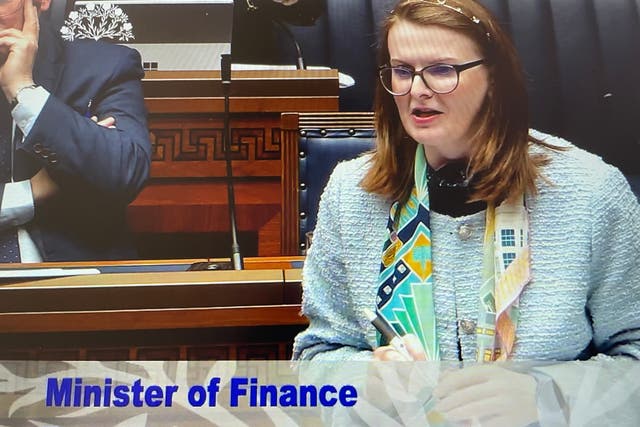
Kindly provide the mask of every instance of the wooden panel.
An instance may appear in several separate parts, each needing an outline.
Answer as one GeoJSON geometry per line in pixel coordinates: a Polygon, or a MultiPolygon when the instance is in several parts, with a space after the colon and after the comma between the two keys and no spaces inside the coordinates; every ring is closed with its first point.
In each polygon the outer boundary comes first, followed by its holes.
{"type": "MultiPolygon", "coordinates": [[[[162,181],[153,183],[145,188],[136,200],[128,208],[128,219],[131,227],[138,232],[173,233],[184,232],[226,232],[230,229],[226,184],[207,182],[168,182],[162,181]]],[[[280,255],[281,204],[280,199],[280,181],[261,181],[259,182],[240,182],[235,184],[236,222],[239,231],[255,231],[258,236],[258,256],[280,255]]]]}
{"type": "Polygon", "coordinates": [[[153,347],[149,348],[141,348],[137,349],[137,360],[180,360],[180,347],[153,347]]]}
{"type": "Polygon", "coordinates": [[[23,313],[0,313],[0,329],[8,333],[59,332],[84,331],[139,330],[194,328],[219,327],[307,324],[306,320],[299,315],[300,306],[287,305],[285,306],[237,307],[225,308],[187,309],[137,310],[125,310],[94,312],[73,312],[23,313]]]}
{"type": "Polygon", "coordinates": [[[163,273],[128,273],[81,276],[47,279],[0,286],[0,329],[3,333],[52,332],[158,329],[304,324],[305,320],[299,316],[299,300],[285,304],[285,282],[283,270],[246,270],[242,271],[203,271],[163,273]]]}
{"type": "MultiPolygon", "coordinates": [[[[285,359],[290,357],[292,338],[307,325],[307,320],[300,316],[300,275],[281,269],[266,270],[180,272],[118,273],[37,280],[28,282],[0,285],[0,341],[4,343],[0,351],[0,359],[79,360],[147,360],[246,359],[285,359]]],[[[280,266],[288,268],[294,263],[299,266],[301,257],[265,259],[246,259],[248,267],[280,266]]],[[[93,266],[89,263],[57,264],[64,267],[93,266]]],[[[158,261],[146,261],[140,265],[156,265],[158,261]]],[[[107,261],[97,267],[115,264],[107,261]]],[[[45,263],[40,267],[53,267],[45,263]]]]}
{"type": "Polygon", "coordinates": [[[281,139],[282,143],[281,148],[282,155],[281,164],[282,186],[281,190],[282,194],[281,197],[282,203],[281,207],[282,215],[281,246],[283,255],[296,255],[300,252],[298,246],[299,237],[298,218],[299,204],[298,200],[299,164],[298,166],[299,158],[298,140],[299,134],[299,117],[298,113],[284,113],[281,119],[281,139]]]}
{"type": "MultiPolygon", "coordinates": [[[[316,111],[335,111],[339,108],[338,97],[322,97],[318,96],[313,98],[307,97],[287,97],[253,98],[236,97],[230,101],[230,112],[235,113],[249,113],[259,111],[267,113],[278,113],[289,111],[311,112],[316,111]]],[[[171,113],[196,114],[201,113],[218,113],[224,109],[224,103],[222,99],[216,98],[201,97],[197,98],[145,98],[145,104],[148,110],[156,114],[171,113]]]]}
{"type": "MultiPolygon", "coordinates": [[[[172,115],[152,118],[149,123],[152,146],[152,165],[151,174],[152,178],[188,178],[225,177],[226,167],[223,139],[224,124],[221,118],[201,117],[181,117],[172,115]]],[[[278,114],[253,114],[235,118],[231,122],[231,147],[234,177],[280,177],[280,141],[279,118],[278,114]]]]}
{"type": "MultiPolygon", "coordinates": [[[[148,113],[152,150],[151,181],[131,205],[128,212],[132,230],[144,238],[144,233],[228,232],[229,226],[224,180],[226,168],[222,138],[224,106],[219,71],[189,72],[147,72],[143,84],[148,113]]],[[[334,111],[338,109],[338,80],[336,70],[233,71],[232,76],[230,110],[232,169],[236,181],[237,219],[242,231],[257,234],[258,256],[272,256],[284,254],[281,241],[282,225],[282,181],[280,113],[287,111],[334,111]],[[247,198],[260,203],[260,209],[252,202],[246,203],[247,198]]],[[[192,255],[208,257],[213,254],[197,252],[192,255]]]]}
{"type": "Polygon", "coordinates": [[[284,302],[287,304],[296,304],[302,300],[302,269],[288,269],[284,271],[284,302]]]}
{"type": "Polygon", "coordinates": [[[116,361],[129,359],[129,348],[96,348],[94,349],[90,349],[86,351],[86,360],[116,361]]]}
{"type": "Polygon", "coordinates": [[[195,347],[188,349],[187,354],[187,360],[227,360],[232,359],[229,346],[218,345],[216,346],[209,346],[195,347]]]}
{"type": "MultiPolygon", "coordinates": [[[[129,210],[129,222],[137,231],[160,231],[164,232],[187,231],[203,232],[208,231],[227,231],[229,227],[226,184],[205,182],[159,182],[144,189],[140,197],[133,202],[129,210]]],[[[235,184],[236,194],[237,223],[240,230],[258,230],[280,211],[280,186],[278,182],[257,182],[235,184]]]]}
{"type": "MultiPolygon", "coordinates": [[[[0,295],[8,295],[12,293],[24,294],[33,290],[46,291],[51,289],[66,293],[66,289],[75,289],[74,292],[84,289],[98,289],[108,287],[121,288],[125,290],[142,286],[152,286],[157,288],[187,285],[208,285],[223,286],[231,284],[249,284],[260,286],[267,284],[282,283],[285,272],[278,269],[266,270],[247,269],[240,271],[198,271],[176,272],[153,272],[88,275],[51,278],[11,284],[0,286],[0,295]]],[[[75,267],[78,263],[63,263],[63,265],[75,267]]],[[[42,266],[48,266],[50,263],[41,263],[42,266]]],[[[4,310],[11,310],[11,305],[4,310]]],[[[188,289],[183,287],[178,289],[188,289]]]]}
{"type": "MultiPolygon", "coordinates": [[[[0,263],[0,269],[9,269],[13,270],[18,269],[47,268],[84,268],[88,267],[92,268],[115,267],[140,267],[139,271],[133,272],[141,272],[146,266],[158,267],[185,264],[183,265],[188,265],[199,262],[212,261],[224,261],[224,259],[170,259],[166,260],[134,260],[112,261],[95,261],[61,262],[31,263],[27,264],[0,263]]],[[[278,256],[274,257],[248,257],[244,259],[245,270],[285,270],[285,277],[288,273],[287,269],[295,271],[302,267],[305,258],[302,256],[278,256]]]]}
{"type": "MultiPolygon", "coordinates": [[[[338,97],[337,70],[257,70],[231,71],[230,97],[283,97],[291,96],[300,97],[327,96],[338,97]]],[[[221,82],[219,70],[206,71],[147,71],[142,82],[145,98],[182,97],[223,97],[223,87],[221,82]]]]}
{"type": "MultiPolygon", "coordinates": [[[[175,273],[133,273],[103,274],[95,276],[81,276],[43,280],[12,285],[6,285],[0,288],[0,317],[7,313],[92,312],[120,311],[118,318],[126,319],[131,315],[135,315],[135,310],[147,310],[150,320],[153,316],[152,310],[206,307],[226,307],[260,305],[277,305],[282,303],[282,272],[277,270],[261,270],[257,271],[198,271],[175,273]]],[[[11,331],[0,326],[0,330],[11,331]]],[[[78,325],[69,325],[74,329],[78,325]]]]}
{"type": "Polygon", "coordinates": [[[279,356],[279,347],[277,343],[272,344],[257,344],[251,345],[239,346],[238,351],[238,359],[243,360],[275,360],[283,358],[279,356]]]}
{"type": "Polygon", "coordinates": [[[62,361],[63,360],[82,360],[81,353],[80,349],[45,349],[40,351],[38,355],[38,359],[41,360],[62,361]]]}

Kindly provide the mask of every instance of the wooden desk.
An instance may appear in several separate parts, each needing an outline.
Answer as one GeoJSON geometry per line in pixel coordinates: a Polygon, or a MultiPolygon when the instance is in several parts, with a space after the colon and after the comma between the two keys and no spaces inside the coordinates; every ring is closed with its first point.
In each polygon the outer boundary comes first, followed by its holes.
{"type": "MultiPolygon", "coordinates": [[[[129,222],[134,231],[141,233],[191,233],[228,232],[230,228],[226,183],[189,181],[185,182],[165,182],[158,180],[151,183],[134,202],[129,209],[129,222]]],[[[279,255],[281,251],[281,204],[279,194],[281,187],[279,182],[261,181],[263,182],[240,182],[235,184],[236,220],[239,232],[256,232],[258,255],[279,255]]],[[[230,245],[226,245],[221,251],[230,253],[230,245]]]]}
{"type": "MultiPolygon", "coordinates": [[[[285,268],[300,263],[300,258],[276,258],[271,259],[246,259],[246,265],[253,270],[235,271],[216,271],[117,273],[37,280],[0,286],[0,359],[83,360],[87,359],[116,360],[289,359],[293,336],[305,327],[307,320],[300,316],[301,279],[300,270],[285,268]]],[[[88,267],[90,263],[65,263],[64,267],[88,267]]],[[[148,262],[141,265],[163,265],[157,262],[148,262]]],[[[99,267],[117,265],[113,263],[101,263],[99,267]]],[[[40,264],[47,267],[61,266],[61,264],[40,264]]],[[[136,265],[132,262],[120,265],[136,265]]]]}
{"type": "MultiPolygon", "coordinates": [[[[156,233],[161,235],[184,233],[229,232],[223,141],[223,102],[219,71],[205,72],[148,72],[143,82],[146,104],[150,113],[149,124],[153,151],[150,183],[129,207],[128,216],[133,230],[138,233],[156,233]]],[[[338,107],[338,87],[337,70],[286,71],[233,71],[232,76],[230,108],[231,141],[239,231],[255,233],[257,244],[257,256],[275,256],[283,254],[280,238],[282,217],[281,211],[282,189],[281,168],[280,113],[287,111],[336,111],[338,107]]],[[[211,257],[213,253],[203,253],[196,256],[211,257]]],[[[219,256],[227,254],[224,248],[219,256]]],[[[176,252],[175,257],[184,256],[176,252]]]]}

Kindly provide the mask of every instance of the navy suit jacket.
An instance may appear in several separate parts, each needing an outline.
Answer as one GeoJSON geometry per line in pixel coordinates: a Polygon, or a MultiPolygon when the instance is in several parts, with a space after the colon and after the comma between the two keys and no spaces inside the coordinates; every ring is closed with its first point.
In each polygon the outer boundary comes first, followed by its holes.
{"type": "Polygon", "coordinates": [[[136,256],[126,225],[126,205],[135,198],[144,184],[149,174],[151,151],[140,79],[143,75],[140,57],[137,51],[121,46],[86,40],[65,42],[41,20],[39,48],[34,67],[34,81],[48,90],[51,94],[28,136],[16,151],[15,180],[28,179],[44,167],[61,189],[57,196],[35,207],[35,218],[26,225],[45,261],[119,259],[132,258],[136,256]],[[116,121],[116,129],[108,129],[97,125],[89,119],[94,115],[101,119],[112,115],[116,121]]]}

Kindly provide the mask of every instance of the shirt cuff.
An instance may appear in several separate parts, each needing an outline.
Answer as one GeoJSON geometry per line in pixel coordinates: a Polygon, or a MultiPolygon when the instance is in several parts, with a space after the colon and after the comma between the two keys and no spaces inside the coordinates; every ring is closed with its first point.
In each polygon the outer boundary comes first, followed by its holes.
{"type": "Polygon", "coordinates": [[[26,91],[21,95],[21,100],[11,112],[15,122],[22,132],[25,137],[29,134],[35,122],[43,108],[50,94],[47,90],[39,86],[32,90],[26,91]]]}
{"type": "Polygon", "coordinates": [[[30,180],[15,182],[5,184],[4,193],[2,199],[0,213],[0,225],[2,228],[15,227],[26,223],[33,219],[34,215],[34,204],[30,180]]]}

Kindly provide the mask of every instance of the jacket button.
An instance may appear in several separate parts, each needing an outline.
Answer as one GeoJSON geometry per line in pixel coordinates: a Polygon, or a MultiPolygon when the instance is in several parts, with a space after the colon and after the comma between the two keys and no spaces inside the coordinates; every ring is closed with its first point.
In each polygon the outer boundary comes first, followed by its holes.
{"type": "Polygon", "coordinates": [[[473,233],[473,229],[470,225],[466,224],[462,224],[458,229],[458,234],[461,240],[467,240],[471,237],[473,233]]]}
{"type": "Polygon", "coordinates": [[[33,149],[34,153],[39,154],[42,152],[43,148],[42,144],[40,143],[35,143],[33,147],[33,149]]]}
{"type": "Polygon", "coordinates": [[[470,335],[476,332],[476,322],[466,319],[461,319],[459,322],[459,326],[463,333],[467,335],[470,335]]]}

